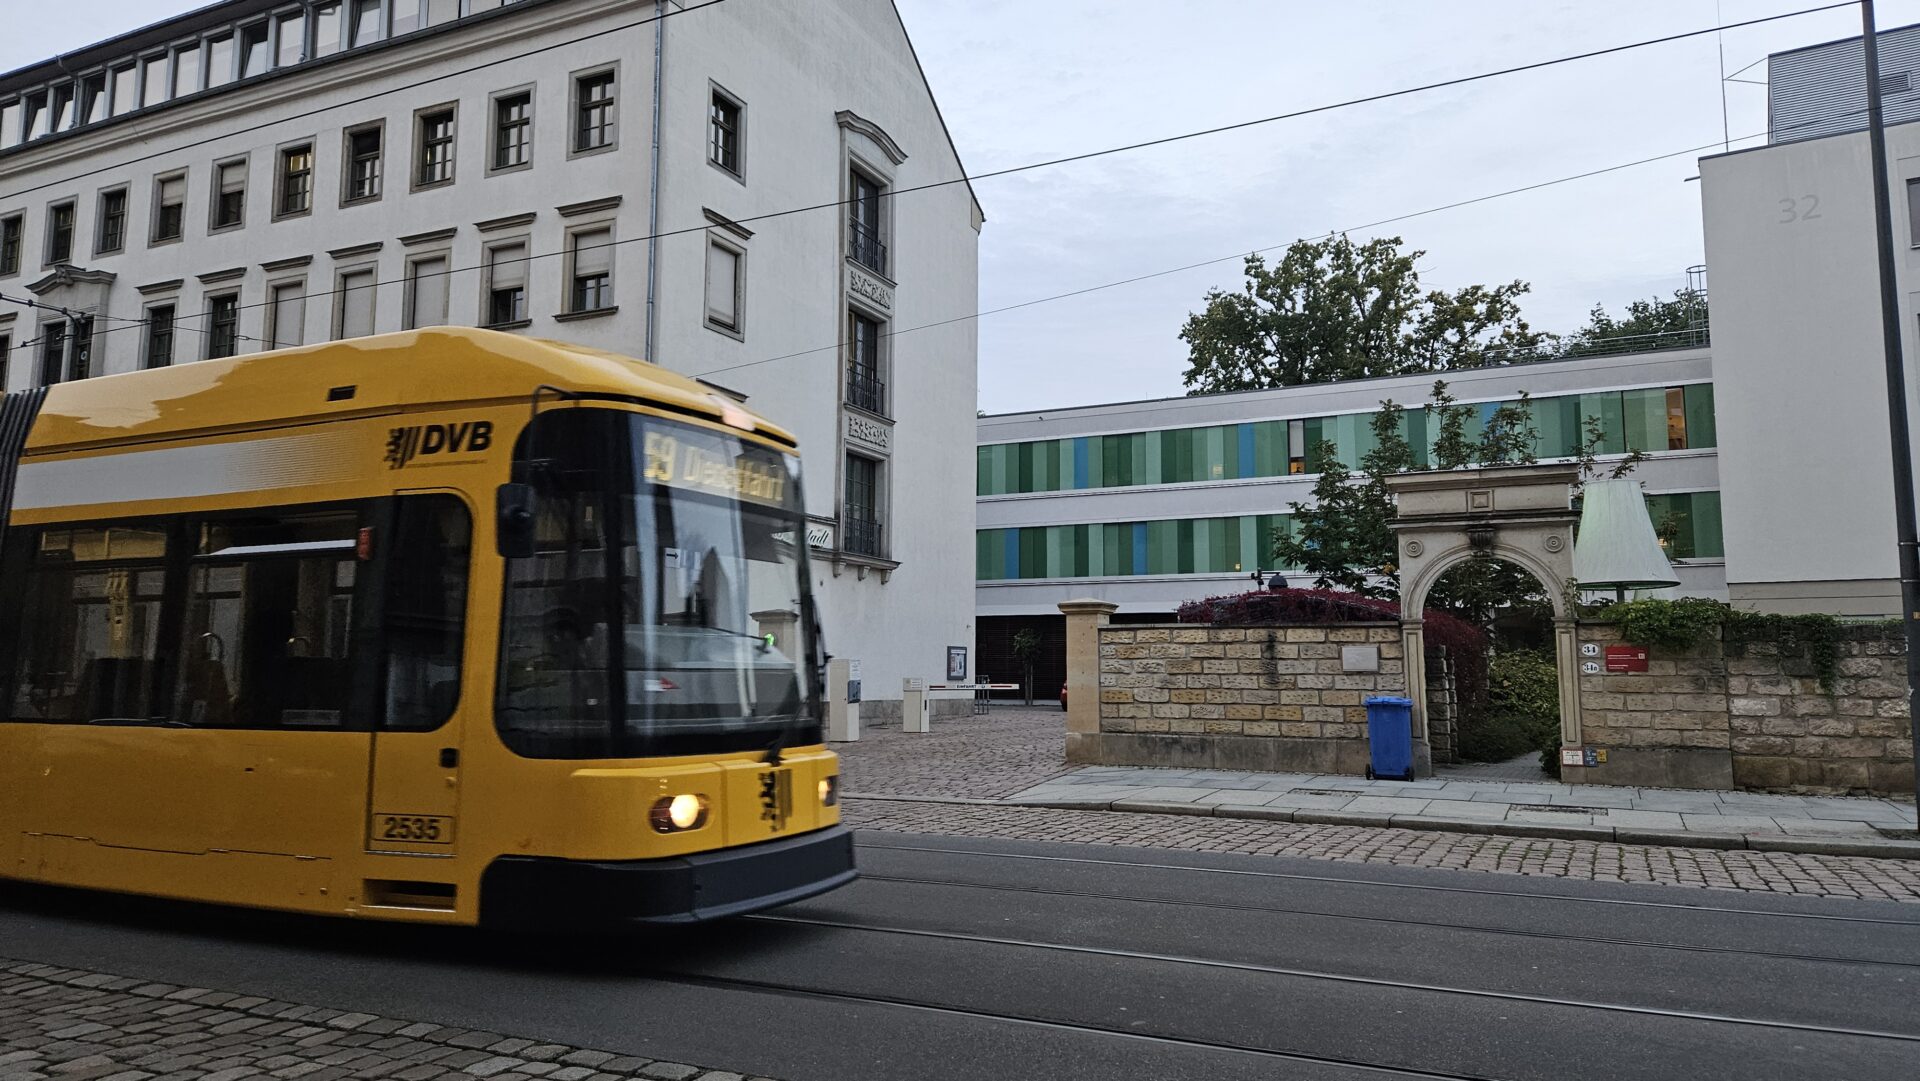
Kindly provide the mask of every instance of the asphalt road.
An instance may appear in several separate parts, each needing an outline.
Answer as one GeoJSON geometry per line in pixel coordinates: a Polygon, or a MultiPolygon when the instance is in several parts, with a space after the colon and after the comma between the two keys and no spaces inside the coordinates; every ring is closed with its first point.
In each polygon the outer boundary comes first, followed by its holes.
{"type": "Polygon", "coordinates": [[[809,1081],[992,1079],[1476,1077],[1541,1079],[1718,1078],[1914,1078],[1920,1075],[1920,906],[1236,856],[865,832],[860,838],[861,883],[808,903],[700,929],[614,940],[507,939],[475,933],[319,921],[43,890],[0,890],[0,955],[809,1081]]]}

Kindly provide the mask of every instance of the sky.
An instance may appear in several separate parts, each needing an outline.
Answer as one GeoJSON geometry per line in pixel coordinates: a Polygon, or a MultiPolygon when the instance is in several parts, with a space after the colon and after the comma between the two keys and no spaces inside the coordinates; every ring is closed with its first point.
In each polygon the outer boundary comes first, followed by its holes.
{"type": "MultiPolygon", "coordinates": [[[[1178,330],[1211,288],[1237,289],[1244,253],[1335,230],[1405,239],[1429,288],[1526,280],[1523,314],[1537,330],[1574,331],[1595,303],[1612,308],[1683,287],[1688,267],[1704,262],[1696,166],[1698,154],[1759,144],[1766,125],[1765,86],[1721,80],[1721,71],[1764,83],[1768,53],[1859,33],[1858,10],[1848,7],[975,183],[988,219],[980,240],[980,306],[983,312],[1210,260],[1209,265],[980,318],[979,408],[994,413],[1182,394],[1187,355],[1178,330]],[[1657,156],[1710,149],[1368,229],[1366,223],[1657,156]]],[[[967,169],[976,174],[1819,5],[1827,0],[1346,0],[1155,0],[896,0],[967,169]]],[[[11,69],[202,4],[197,0],[65,0],[0,36],[0,71],[11,69]]],[[[1920,0],[1880,0],[1882,28],[1920,21],[1920,0]]],[[[911,332],[895,340],[897,363],[911,357],[911,332]]],[[[0,0],[1,15],[27,0],[0,0]]]]}

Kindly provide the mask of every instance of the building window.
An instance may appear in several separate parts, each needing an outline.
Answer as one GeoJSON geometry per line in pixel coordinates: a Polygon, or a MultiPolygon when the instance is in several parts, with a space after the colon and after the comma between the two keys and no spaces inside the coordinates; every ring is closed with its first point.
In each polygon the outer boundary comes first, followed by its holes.
{"type": "Polygon", "coordinates": [[[85,124],[97,123],[107,118],[109,106],[107,79],[107,75],[103,72],[84,78],[81,83],[81,101],[78,116],[79,123],[85,124]]]}
{"type": "Polygon", "coordinates": [[[175,325],[175,306],[170,303],[153,306],[147,309],[147,324],[145,330],[145,355],[144,366],[149,369],[170,366],[174,359],[175,325]]]}
{"type": "Polygon", "coordinates": [[[737,177],[742,175],[741,153],[742,149],[743,106],[739,101],[715,87],[711,96],[709,161],[737,177]]]}
{"type": "Polygon", "coordinates": [[[493,170],[511,169],[530,163],[532,150],[532,93],[524,91],[496,98],[494,102],[494,138],[492,165],[493,170]]]}
{"type": "Polygon", "coordinates": [[[116,117],[133,111],[139,107],[138,92],[138,65],[129,64],[112,72],[112,83],[110,113],[116,117]]]}
{"type": "Polygon", "coordinates": [[[338,2],[316,4],[313,10],[313,46],[309,56],[316,59],[336,53],[340,50],[343,38],[342,9],[338,2]]]}
{"type": "Polygon", "coordinates": [[[12,347],[11,335],[0,333],[0,393],[5,391],[7,374],[10,366],[12,347]]]}
{"type": "Polygon", "coordinates": [[[71,82],[54,87],[52,91],[51,125],[49,133],[56,133],[68,130],[74,125],[75,118],[74,103],[74,90],[71,82]]]}
{"type": "Polygon", "coordinates": [[[352,0],[351,45],[358,47],[381,39],[382,5],[381,0],[352,0]]]}
{"type": "Polygon", "coordinates": [[[389,36],[396,37],[410,33],[420,27],[420,11],[423,0],[392,0],[392,9],[389,30],[389,36]]]}
{"type": "Polygon", "coordinates": [[[177,98],[196,92],[201,88],[200,73],[200,54],[197,46],[187,46],[176,50],[173,55],[173,97],[177,98]]]}
{"type": "Polygon", "coordinates": [[[350,130],[346,135],[344,204],[376,199],[381,195],[383,147],[383,126],[376,125],[350,130]]]}
{"type": "Polygon", "coordinates": [[[448,321],[448,307],[449,287],[448,260],[444,255],[414,259],[408,267],[405,329],[447,325],[448,321]]]}
{"type": "Polygon", "coordinates": [[[337,280],[334,340],[371,335],[374,331],[376,276],[373,268],[341,273],[337,280]]]}
{"type": "Polygon", "coordinates": [[[606,309],[614,306],[612,275],[613,246],[611,229],[592,229],[573,234],[570,254],[569,311],[576,313],[606,309]]]}
{"type": "Polygon", "coordinates": [[[488,325],[496,327],[520,324],[527,321],[527,251],[525,243],[518,242],[491,247],[487,255],[487,287],[485,311],[488,325]]]}
{"type": "Polygon", "coordinates": [[[245,78],[262,74],[268,70],[269,56],[269,24],[262,21],[242,28],[240,51],[240,76],[245,78]]]}
{"type": "Polygon", "coordinates": [[[76,211],[75,202],[67,201],[50,207],[48,211],[46,248],[44,262],[48,265],[71,262],[72,258],[76,211]]]}
{"type": "Polygon", "coordinates": [[[849,316],[848,343],[847,403],[877,414],[885,415],[885,385],[881,378],[880,347],[882,324],[857,312],[850,312],[849,316]]]}
{"type": "Polygon", "coordinates": [[[231,33],[208,39],[206,43],[207,54],[207,76],[206,85],[210,88],[218,87],[232,81],[234,75],[235,53],[233,37],[231,33]]]}
{"type": "Polygon", "coordinates": [[[307,213],[311,207],[313,168],[313,149],[311,143],[282,149],[279,155],[278,181],[279,191],[277,199],[278,215],[282,217],[307,213]]]}
{"type": "Polygon", "coordinates": [[[1287,473],[1292,476],[1307,473],[1307,452],[1304,420],[1289,420],[1287,424],[1287,473]]]}
{"type": "Polygon", "coordinates": [[[451,183],[454,178],[455,122],[455,109],[445,108],[419,114],[416,153],[416,187],[428,187],[451,183]]]}
{"type": "Polygon", "coordinates": [[[460,0],[426,0],[426,26],[436,26],[457,20],[460,16],[460,0]]]}
{"type": "Polygon", "coordinates": [[[238,350],[239,293],[227,293],[209,297],[206,359],[215,359],[235,356],[238,350]]]}
{"type": "Polygon", "coordinates": [[[300,63],[304,55],[305,15],[301,12],[295,11],[279,15],[275,21],[276,44],[275,65],[282,68],[300,63]]]}
{"type": "Polygon", "coordinates": [[[144,58],[141,63],[142,91],[142,107],[152,107],[162,103],[168,99],[168,57],[164,54],[144,58]]]}
{"type": "Polygon", "coordinates": [[[54,322],[42,325],[40,337],[40,386],[52,386],[61,383],[65,367],[65,352],[69,328],[65,322],[54,322]]]}
{"type": "Polygon", "coordinates": [[[269,324],[267,331],[268,349],[284,348],[304,344],[304,325],[306,298],[304,280],[276,284],[270,287],[269,324]]]}
{"type": "Polygon", "coordinates": [[[23,104],[17,100],[0,102],[0,149],[5,149],[19,144],[24,137],[20,126],[23,113],[23,104]]]}
{"type": "Polygon", "coordinates": [[[577,153],[612,147],[616,134],[616,84],[614,71],[607,71],[575,78],[575,123],[573,149],[577,153]]]}
{"type": "Polygon", "coordinates": [[[121,252],[125,246],[128,199],[128,190],[124,187],[101,193],[97,217],[96,256],[121,252]]]}
{"type": "Polygon", "coordinates": [[[0,220],[0,276],[16,274],[21,270],[24,224],[24,214],[15,214],[0,220]]]}
{"type": "Polygon", "coordinates": [[[846,456],[845,514],[843,548],[850,553],[879,557],[883,554],[882,530],[878,509],[881,462],[852,453],[846,456]]]}
{"type": "Polygon", "coordinates": [[[710,240],[707,263],[706,296],[706,321],[708,326],[738,336],[743,330],[744,272],[744,253],[736,248],[716,240],[710,240]]]}
{"type": "Polygon", "coordinates": [[[212,229],[227,229],[242,226],[244,219],[245,193],[247,174],[247,161],[241,160],[218,165],[215,170],[212,229]]]}
{"type": "Polygon", "coordinates": [[[49,134],[49,118],[46,109],[46,98],[44,90],[32,94],[23,100],[24,115],[21,129],[22,141],[30,141],[49,134]]]}
{"type": "Polygon", "coordinates": [[[70,324],[64,321],[45,325],[42,332],[41,385],[50,386],[60,382],[87,378],[90,373],[90,358],[93,333],[93,320],[91,316],[77,316],[70,324]],[[71,358],[67,355],[71,347],[71,358]]]}
{"type": "Polygon", "coordinates": [[[152,243],[160,243],[179,240],[183,233],[186,186],[186,174],[178,174],[157,179],[155,183],[155,210],[153,220],[152,243]]]}
{"type": "Polygon", "coordinates": [[[849,251],[855,262],[881,274],[887,274],[887,252],[882,233],[882,185],[858,169],[851,171],[849,211],[849,251]]]}

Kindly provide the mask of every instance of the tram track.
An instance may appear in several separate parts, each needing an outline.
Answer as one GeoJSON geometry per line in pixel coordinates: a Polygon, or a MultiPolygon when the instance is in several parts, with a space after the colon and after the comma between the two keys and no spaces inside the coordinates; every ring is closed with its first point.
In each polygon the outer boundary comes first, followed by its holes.
{"type": "MultiPolygon", "coordinates": [[[[1794,912],[1726,906],[1482,888],[1298,873],[1145,861],[1117,860],[958,848],[878,844],[856,839],[856,850],[904,852],[951,857],[958,856],[1143,870],[1152,870],[1338,885],[1352,888],[1397,890],[1631,908],[1887,926],[1920,929],[1920,905],[1912,920],[1806,912],[1794,912]]],[[[1426,870],[1449,870],[1444,868],[1422,868],[1426,870]]]]}
{"type": "Polygon", "coordinates": [[[1194,900],[1172,897],[1074,890],[863,872],[860,881],[957,888],[1071,899],[1102,900],[1224,911],[1303,916],[1307,917],[1574,943],[1586,946],[1619,946],[1834,964],[1920,969],[1920,962],[1785,952],[1565,933],[1340,912],[1317,909],[1194,900]]]}
{"type": "Polygon", "coordinates": [[[1920,1034],[1779,1020],[1517,992],[1453,986],[1423,982],[1137,950],[1037,941],[965,932],[889,926],[798,916],[760,914],[739,918],[744,922],[890,935],[960,943],[1030,949],[1111,960],[1127,960],[1332,983],[1373,989],[1421,992],[1490,1001],[1612,1013],[1662,1019],[1748,1027],[1813,1034],[1920,1044],[1920,1034]]]}

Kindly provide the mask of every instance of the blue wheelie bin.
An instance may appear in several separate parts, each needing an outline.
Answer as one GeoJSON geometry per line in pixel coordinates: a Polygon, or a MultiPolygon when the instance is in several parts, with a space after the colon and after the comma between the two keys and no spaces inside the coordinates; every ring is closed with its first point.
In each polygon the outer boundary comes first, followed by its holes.
{"type": "Polygon", "coordinates": [[[1367,772],[1368,779],[1385,779],[1414,780],[1414,769],[1411,730],[1411,698],[1395,696],[1372,696],[1363,700],[1367,710],[1370,762],[1367,772]]]}

